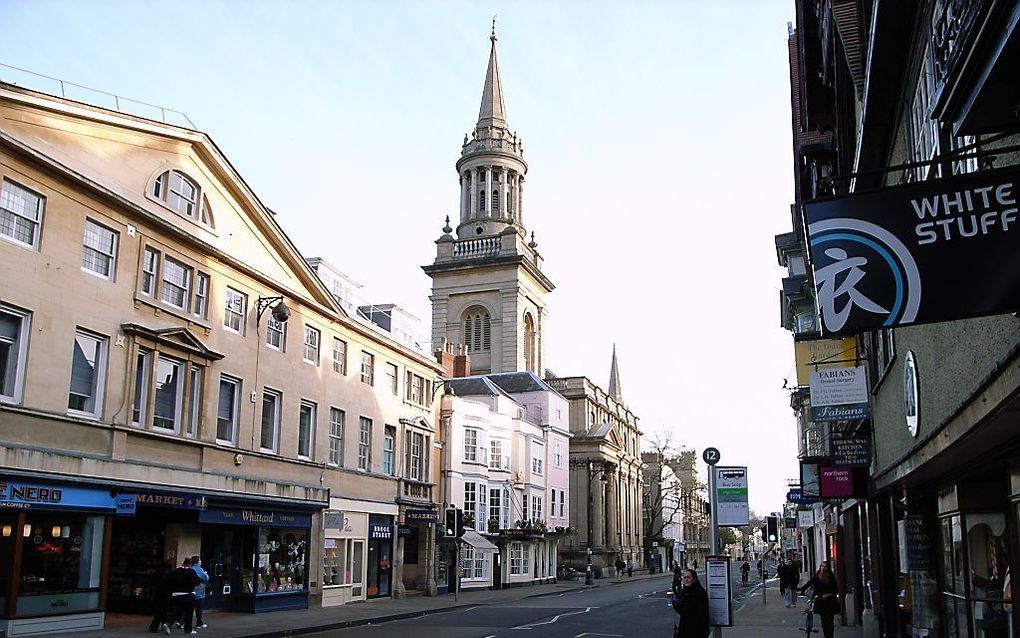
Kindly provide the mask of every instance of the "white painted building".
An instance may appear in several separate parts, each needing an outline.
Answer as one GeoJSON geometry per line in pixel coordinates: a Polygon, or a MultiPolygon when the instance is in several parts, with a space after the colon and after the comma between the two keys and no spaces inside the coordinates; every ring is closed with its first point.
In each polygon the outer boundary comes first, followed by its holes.
{"type": "Polygon", "coordinates": [[[443,480],[447,503],[463,509],[468,530],[459,546],[462,573],[461,588],[502,587],[551,582],[556,576],[558,542],[569,526],[568,461],[569,438],[567,401],[532,372],[516,372],[458,378],[447,381],[447,394],[443,397],[442,420],[447,442],[443,480]]]}

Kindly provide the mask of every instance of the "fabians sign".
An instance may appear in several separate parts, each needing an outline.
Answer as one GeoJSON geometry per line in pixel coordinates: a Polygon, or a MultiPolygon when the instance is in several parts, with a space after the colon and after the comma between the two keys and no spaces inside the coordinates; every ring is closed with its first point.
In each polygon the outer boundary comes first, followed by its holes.
{"type": "Polygon", "coordinates": [[[805,205],[808,233],[822,332],[827,335],[852,335],[860,331],[918,323],[938,322],[1015,311],[1020,307],[1020,259],[1016,258],[1020,227],[1017,198],[1020,187],[1020,171],[1011,168],[883,189],[874,193],[817,201],[805,205]]]}

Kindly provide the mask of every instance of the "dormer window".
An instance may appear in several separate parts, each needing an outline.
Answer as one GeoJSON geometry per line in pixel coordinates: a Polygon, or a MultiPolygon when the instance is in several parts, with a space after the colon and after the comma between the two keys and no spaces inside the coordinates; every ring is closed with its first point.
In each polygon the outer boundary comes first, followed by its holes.
{"type": "Polygon", "coordinates": [[[197,182],[178,170],[168,170],[157,177],[154,181],[151,194],[176,212],[203,224],[212,226],[212,217],[207,198],[202,194],[197,182]]]}

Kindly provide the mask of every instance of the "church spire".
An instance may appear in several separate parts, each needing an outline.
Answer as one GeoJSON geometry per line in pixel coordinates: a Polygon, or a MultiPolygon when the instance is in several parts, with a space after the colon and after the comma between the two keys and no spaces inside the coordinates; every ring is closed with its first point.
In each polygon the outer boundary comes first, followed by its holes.
{"type": "Polygon", "coordinates": [[[616,350],[615,343],[613,344],[613,350],[610,377],[608,389],[608,395],[618,402],[623,404],[622,393],[620,384],[616,350]]]}
{"type": "Polygon", "coordinates": [[[492,127],[507,128],[504,103],[496,49],[495,20],[494,18],[492,32],[490,39],[491,43],[489,60],[483,90],[478,121],[476,128],[481,129],[492,127]]]}

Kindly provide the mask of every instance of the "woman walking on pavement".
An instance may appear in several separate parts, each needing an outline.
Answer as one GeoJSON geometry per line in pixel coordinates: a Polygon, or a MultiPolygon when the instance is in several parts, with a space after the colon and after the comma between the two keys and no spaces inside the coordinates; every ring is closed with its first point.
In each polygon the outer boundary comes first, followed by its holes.
{"type": "Polygon", "coordinates": [[[674,638],[707,638],[711,631],[709,623],[708,594],[699,581],[696,572],[692,569],[685,569],[682,574],[680,590],[676,593],[673,604],[674,611],[680,616],[675,630],[674,638]]]}
{"type": "Polygon", "coordinates": [[[821,618],[824,638],[833,638],[834,632],[834,617],[839,610],[839,603],[837,597],[838,590],[836,582],[827,561],[822,561],[817,571],[808,582],[798,589],[802,593],[808,588],[813,586],[814,610],[821,618]]]}

